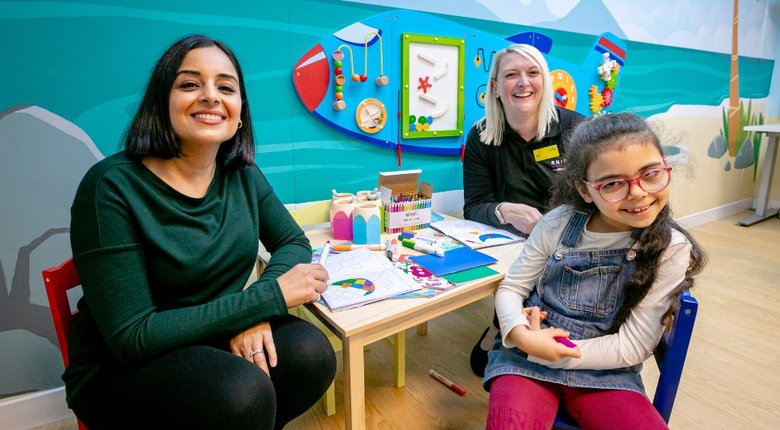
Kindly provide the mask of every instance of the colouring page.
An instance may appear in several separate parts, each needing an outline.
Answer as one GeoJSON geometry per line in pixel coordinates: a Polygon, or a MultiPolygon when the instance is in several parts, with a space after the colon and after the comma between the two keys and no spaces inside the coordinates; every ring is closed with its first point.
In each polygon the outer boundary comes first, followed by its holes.
{"type": "Polygon", "coordinates": [[[505,230],[469,220],[452,219],[431,223],[431,228],[435,229],[457,240],[472,249],[475,249],[524,241],[523,238],[505,230]]]}
{"type": "Polygon", "coordinates": [[[384,269],[393,267],[392,263],[385,257],[384,253],[372,251],[366,248],[359,248],[351,251],[331,252],[326,263],[326,268],[332,281],[337,278],[352,277],[366,272],[377,271],[384,269]]]}
{"type": "Polygon", "coordinates": [[[330,277],[328,289],[322,294],[322,298],[332,311],[349,309],[411,291],[417,290],[422,287],[408,275],[393,265],[383,254],[365,249],[358,249],[351,251],[331,254],[328,258],[325,267],[330,277]]]}

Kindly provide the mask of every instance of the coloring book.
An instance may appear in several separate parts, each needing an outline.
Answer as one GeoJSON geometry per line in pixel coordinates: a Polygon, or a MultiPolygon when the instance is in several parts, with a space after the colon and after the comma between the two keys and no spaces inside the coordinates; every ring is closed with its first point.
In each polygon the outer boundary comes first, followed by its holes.
{"type": "Polygon", "coordinates": [[[472,249],[475,249],[524,241],[525,239],[510,232],[484,224],[468,220],[452,219],[430,223],[431,228],[438,230],[444,234],[453,238],[472,249]]]}
{"type": "Polygon", "coordinates": [[[394,266],[392,262],[386,258],[384,253],[375,252],[365,248],[345,252],[331,253],[325,263],[325,267],[329,274],[328,289],[322,294],[322,298],[326,305],[333,311],[349,309],[404,293],[420,289],[421,285],[410,276],[394,266]]]}

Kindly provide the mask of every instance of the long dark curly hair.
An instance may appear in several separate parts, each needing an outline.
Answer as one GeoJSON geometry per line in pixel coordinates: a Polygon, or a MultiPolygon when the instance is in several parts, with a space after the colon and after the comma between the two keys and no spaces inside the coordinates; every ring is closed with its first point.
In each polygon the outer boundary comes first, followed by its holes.
{"type": "MultiPolygon", "coordinates": [[[[662,154],[661,144],[657,136],[643,119],[635,115],[622,113],[604,115],[581,122],[574,130],[567,143],[566,156],[566,169],[556,176],[550,203],[550,208],[565,204],[581,209],[588,210],[595,213],[598,209],[595,204],[584,201],[577,188],[577,184],[585,181],[589,166],[603,152],[638,143],[650,143],[662,154]]],[[[668,202],[652,224],[643,228],[634,229],[631,234],[635,241],[636,257],[636,271],[625,287],[625,299],[612,324],[610,331],[614,333],[625,322],[633,308],[644,298],[654,282],[662,254],[670,242],[673,228],[683,234],[692,245],[690,260],[684,280],[671,292],[674,298],[671,306],[662,317],[662,322],[667,328],[671,327],[674,313],[679,306],[679,298],[683,291],[693,287],[694,277],[702,271],[707,261],[706,254],[698,243],[686,230],[673,220],[668,202]]]]}

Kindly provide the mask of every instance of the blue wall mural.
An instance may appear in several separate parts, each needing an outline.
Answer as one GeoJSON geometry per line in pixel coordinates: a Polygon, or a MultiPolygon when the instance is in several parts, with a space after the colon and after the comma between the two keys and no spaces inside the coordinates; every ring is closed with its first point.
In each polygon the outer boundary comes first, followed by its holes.
{"type": "MultiPolygon", "coordinates": [[[[118,150],[121,137],[138,100],[154,61],[168,44],[185,33],[201,32],[226,41],[237,53],[244,66],[258,141],[258,162],[286,204],[326,199],[330,189],[365,189],[376,183],[376,171],[397,169],[396,153],[339,134],[313,119],[297,97],[290,78],[296,61],[323,39],[352,24],[391,9],[355,3],[293,0],[262,8],[248,8],[239,2],[227,3],[221,14],[176,11],[158,2],[112,2],[126,7],[91,4],[20,2],[0,3],[1,35],[19,42],[5,46],[5,72],[14,71],[14,81],[0,97],[0,108],[36,104],[74,123],[88,134],[105,156],[118,150]],[[295,14],[295,10],[308,10],[308,14],[295,14]]],[[[611,109],[632,111],[644,116],[662,112],[674,103],[715,105],[728,96],[729,55],[626,41],[629,63],[621,75],[621,88],[611,109]]],[[[506,36],[536,30],[555,40],[549,55],[577,64],[583,63],[595,36],[470,18],[447,16],[448,21],[467,29],[503,40],[506,36]]],[[[458,157],[446,158],[409,154],[403,157],[402,168],[424,168],[423,177],[441,191],[462,189],[458,157]]],[[[754,58],[740,58],[740,95],[745,98],[760,98],[768,96],[774,61],[754,58]]],[[[188,11],[207,11],[206,1],[189,2],[188,11]]],[[[619,27],[603,16],[604,27],[619,27]]]]}

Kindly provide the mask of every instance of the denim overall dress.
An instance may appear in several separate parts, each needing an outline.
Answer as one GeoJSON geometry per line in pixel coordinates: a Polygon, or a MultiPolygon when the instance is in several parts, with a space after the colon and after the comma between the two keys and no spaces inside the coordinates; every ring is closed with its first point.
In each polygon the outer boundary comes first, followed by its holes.
{"type": "MultiPolygon", "coordinates": [[[[581,251],[574,249],[590,216],[588,212],[575,211],[563,234],[557,250],[548,260],[536,286],[524,303],[526,307],[537,306],[548,313],[542,327],[558,327],[568,331],[572,340],[593,338],[607,334],[610,326],[624,300],[623,288],[635,270],[634,251],[629,248],[621,249],[581,251]]],[[[635,391],[644,394],[644,387],[639,373],[643,364],[623,368],[604,370],[577,370],[553,369],[527,360],[527,354],[517,348],[504,348],[499,337],[489,357],[483,384],[489,390],[490,380],[496,376],[510,374],[576,387],[604,389],[619,389],[635,391]]]]}

